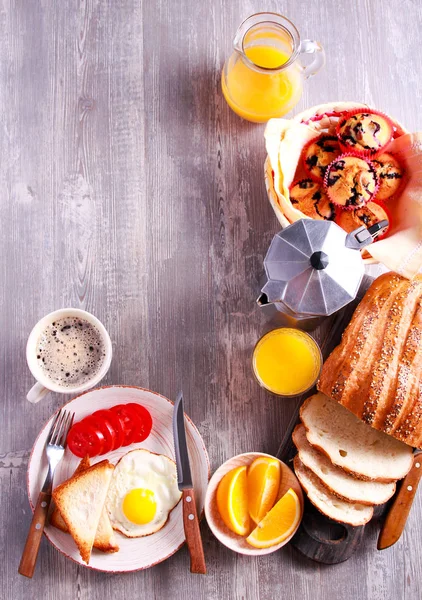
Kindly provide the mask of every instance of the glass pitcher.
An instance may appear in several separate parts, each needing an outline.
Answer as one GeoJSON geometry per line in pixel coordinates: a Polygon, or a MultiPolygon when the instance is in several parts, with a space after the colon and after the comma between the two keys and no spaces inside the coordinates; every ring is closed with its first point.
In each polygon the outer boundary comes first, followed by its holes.
{"type": "Polygon", "coordinates": [[[265,122],[272,117],[281,117],[292,109],[299,101],[302,95],[303,81],[318,71],[325,63],[325,54],[321,45],[317,42],[309,40],[301,40],[298,30],[293,23],[286,18],[275,13],[258,13],[247,18],[240,26],[233,41],[234,51],[223,66],[222,81],[222,89],[225,99],[234,112],[251,122],[265,122]],[[299,59],[301,54],[315,54],[312,63],[306,67],[302,66],[299,59]]]}

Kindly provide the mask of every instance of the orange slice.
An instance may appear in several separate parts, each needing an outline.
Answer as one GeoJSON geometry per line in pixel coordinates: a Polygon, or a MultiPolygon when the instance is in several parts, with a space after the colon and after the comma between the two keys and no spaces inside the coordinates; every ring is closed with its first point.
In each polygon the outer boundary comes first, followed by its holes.
{"type": "Polygon", "coordinates": [[[250,531],[250,520],[248,511],[247,488],[247,469],[245,465],[232,470],[225,475],[220,482],[217,491],[217,507],[222,518],[227,527],[233,532],[242,536],[246,536],[250,531]]]}
{"type": "Polygon", "coordinates": [[[248,543],[256,548],[267,548],[279,544],[290,536],[295,530],[300,522],[301,514],[301,508],[299,498],[291,487],[287,492],[275,505],[246,539],[248,543]]]}
{"type": "Polygon", "coordinates": [[[248,495],[249,514],[255,523],[259,523],[273,506],[277,497],[279,491],[281,474],[281,468],[280,463],[277,459],[268,457],[259,457],[253,461],[249,468],[247,477],[248,495]]]}

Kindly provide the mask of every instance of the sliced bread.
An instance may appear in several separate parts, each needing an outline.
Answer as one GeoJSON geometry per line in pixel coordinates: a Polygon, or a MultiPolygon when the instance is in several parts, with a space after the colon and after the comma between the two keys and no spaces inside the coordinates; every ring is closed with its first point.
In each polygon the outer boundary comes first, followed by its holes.
{"type": "Polygon", "coordinates": [[[99,523],[104,506],[114,467],[107,459],[94,465],[59,485],[53,492],[53,499],[63,519],[79,550],[83,560],[88,563],[99,523]]]}
{"type": "MultiPolygon", "coordinates": [[[[67,533],[69,532],[67,526],[62,517],[59,510],[55,505],[50,518],[50,524],[64,532],[67,533]]],[[[85,470],[90,467],[90,460],[88,455],[81,459],[81,460],[73,474],[73,478],[74,477],[85,470]]]]}
{"type": "Polygon", "coordinates": [[[396,487],[396,483],[385,483],[374,481],[365,481],[358,479],[347,473],[342,469],[333,465],[329,458],[310,444],[307,439],[306,434],[306,430],[303,424],[298,424],[293,432],[292,439],[298,451],[299,458],[303,465],[314,473],[328,489],[332,493],[347,502],[355,502],[368,505],[377,505],[385,503],[394,494],[396,487]]]}
{"type": "Polygon", "coordinates": [[[304,466],[297,455],[294,460],[294,470],[302,486],[305,490],[311,503],[321,512],[333,520],[355,526],[365,525],[373,516],[373,507],[357,503],[353,503],[345,502],[333,494],[326,488],[315,474],[304,466]]]}
{"type": "Polygon", "coordinates": [[[384,433],[376,430],[363,422],[352,413],[337,402],[319,392],[306,400],[300,409],[300,417],[306,429],[306,435],[310,444],[324,453],[331,461],[335,465],[363,480],[372,480],[386,482],[392,482],[405,476],[411,468],[413,460],[412,448],[384,433]]]}
{"type": "MultiPolygon", "coordinates": [[[[94,541],[93,547],[103,552],[111,553],[119,551],[119,547],[116,541],[116,537],[111,525],[105,506],[104,505],[100,518],[94,541]]],[[[70,532],[59,510],[56,505],[50,517],[50,523],[55,527],[66,533],[70,532]]],[[[75,471],[73,477],[84,471],[90,467],[90,460],[88,456],[86,456],[81,461],[75,471]]]]}

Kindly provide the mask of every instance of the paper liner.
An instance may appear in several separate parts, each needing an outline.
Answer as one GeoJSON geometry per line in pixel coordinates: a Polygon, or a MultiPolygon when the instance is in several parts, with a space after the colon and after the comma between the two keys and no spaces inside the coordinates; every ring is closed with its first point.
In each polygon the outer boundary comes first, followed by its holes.
{"type": "MultiPolygon", "coordinates": [[[[308,125],[320,133],[335,132],[338,121],[345,113],[355,110],[359,112],[374,112],[375,110],[365,103],[361,103],[348,101],[338,101],[317,105],[309,108],[294,116],[291,120],[295,122],[308,125]]],[[[389,116],[389,119],[393,122],[394,128],[394,138],[399,137],[409,132],[397,120],[389,116]]]]}
{"type": "Polygon", "coordinates": [[[338,120],[345,113],[355,109],[364,110],[370,110],[369,106],[363,103],[351,102],[331,102],[314,106],[300,113],[293,118],[293,120],[299,122],[315,127],[320,133],[324,132],[335,134],[335,131],[338,120]]]}
{"type": "MultiPolygon", "coordinates": [[[[320,135],[316,138],[309,140],[305,145],[302,152],[302,158],[301,156],[303,166],[308,176],[314,181],[322,184],[324,180],[324,177],[316,175],[311,172],[309,167],[306,162],[306,154],[309,147],[318,140],[323,139],[334,139],[338,144],[338,137],[334,134],[330,134],[326,133],[320,135]]],[[[339,152],[338,157],[342,152],[339,148],[339,152]]]]}
{"type": "Polygon", "coordinates": [[[351,152],[356,156],[364,158],[373,158],[382,153],[392,140],[394,135],[394,124],[390,117],[381,111],[374,109],[363,110],[361,109],[355,109],[344,113],[337,123],[336,130],[336,134],[339,140],[340,146],[345,152],[351,152]],[[391,134],[389,140],[384,145],[377,149],[373,150],[360,150],[344,143],[341,137],[340,129],[344,122],[354,115],[363,114],[372,114],[380,116],[386,121],[390,128],[391,134]]]}
{"type": "Polygon", "coordinates": [[[353,211],[363,207],[368,203],[372,201],[376,198],[376,194],[379,186],[379,182],[374,165],[370,160],[361,156],[358,156],[354,153],[348,152],[340,155],[330,163],[330,164],[327,168],[324,179],[324,188],[329,198],[334,205],[338,207],[342,210],[346,210],[353,211]],[[330,170],[335,163],[347,157],[356,158],[360,159],[365,161],[373,172],[375,180],[375,188],[373,193],[371,197],[359,206],[346,206],[342,204],[337,202],[330,193],[330,188],[328,185],[328,178],[330,170]]]}

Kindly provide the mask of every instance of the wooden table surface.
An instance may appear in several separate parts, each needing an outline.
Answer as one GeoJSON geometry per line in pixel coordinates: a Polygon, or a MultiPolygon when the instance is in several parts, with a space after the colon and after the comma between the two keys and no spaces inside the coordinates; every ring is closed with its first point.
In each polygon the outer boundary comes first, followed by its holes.
{"type": "Polygon", "coordinates": [[[328,568],[304,559],[291,546],[257,560],[237,555],[220,545],[203,522],[202,529],[209,575],[190,575],[187,548],[148,571],[124,575],[98,574],[68,561],[43,539],[34,580],[16,574],[31,515],[26,492],[26,467],[31,446],[44,421],[66,398],[54,393],[35,406],[24,398],[33,381],[25,362],[25,341],[35,321],[54,309],[70,305],[91,311],[104,322],[113,340],[114,358],[105,382],[146,386],[172,398],[183,384],[187,410],[204,437],[213,471],[227,458],[244,451],[276,452],[296,402],[282,401],[261,390],[251,376],[251,349],[267,325],[255,304],[265,251],[279,226],[266,198],[263,176],[263,127],[242,121],[229,110],[220,91],[220,71],[238,24],[248,15],[261,10],[282,11],[296,23],[303,36],[320,40],[327,52],[326,69],[308,82],[298,109],[333,100],[362,100],[399,118],[411,131],[422,128],[421,48],[422,6],[418,0],[387,2],[380,0],[247,1],[143,0],[5,0],[1,3],[0,68],[0,226],[0,357],[1,435],[0,439],[1,599],[22,598],[101,600],[115,598],[233,599],[271,600],[277,597],[301,599],[417,600],[422,596],[421,494],[417,498],[403,537],[391,550],[376,551],[377,524],[370,525],[362,547],[348,562],[328,568]]]}

